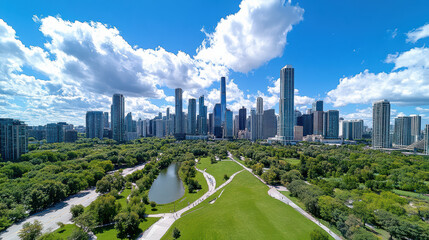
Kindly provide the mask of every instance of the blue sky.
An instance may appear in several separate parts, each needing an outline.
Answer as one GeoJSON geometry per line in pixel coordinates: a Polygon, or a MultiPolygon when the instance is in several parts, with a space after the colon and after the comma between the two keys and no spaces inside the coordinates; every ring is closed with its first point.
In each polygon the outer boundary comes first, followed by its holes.
{"type": "Polygon", "coordinates": [[[109,111],[111,96],[115,91],[126,95],[126,110],[141,118],[149,118],[169,106],[173,108],[172,98],[175,87],[183,87],[185,100],[205,94],[210,109],[219,99],[218,89],[221,74],[228,77],[227,102],[236,115],[239,106],[254,107],[257,96],[264,96],[265,108],[275,108],[278,112],[278,91],[275,84],[281,67],[289,63],[295,67],[296,107],[304,111],[316,99],[326,100],[325,109],[340,109],[340,115],[350,119],[361,118],[371,125],[371,102],[385,97],[392,101],[392,117],[399,115],[421,114],[425,123],[429,123],[429,50],[425,47],[429,42],[429,19],[427,12],[429,5],[427,1],[328,1],[293,1],[287,4],[277,0],[178,1],[0,1],[0,107],[0,116],[22,119],[30,125],[61,121],[84,125],[84,113],[88,110],[109,111]]]}

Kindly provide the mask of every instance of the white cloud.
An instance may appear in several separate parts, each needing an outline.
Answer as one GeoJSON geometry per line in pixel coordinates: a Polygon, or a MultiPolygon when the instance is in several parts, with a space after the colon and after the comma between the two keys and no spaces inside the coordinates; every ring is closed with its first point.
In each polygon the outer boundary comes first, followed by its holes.
{"type": "Polygon", "coordinates": [[[205,61],[226,66],[233,70],[245,73],[260,66],[265,63],[274,58],[282,56],[286,41],[287,33],[292,30],[292,26],[301,21],[303,17],[304,10],[298,6],[293,6],[288,2],[284,3],[284,0],[243,0],[240,4],[240,10],[236,13],[221,19],[216,27],[215,32],[207,35],[208,39],[206,39],[198,50],[197,59],[201,59],[205,61]]]}
{"type": "Polygon", "coordinates": [[[423,38],[429,37],[429,24],[427,24],[423,26],[413,30],[407,33],[407,42],[411,42],[414,43],[423,38]]]}
{"type": "Polygon", "coordinates": [[[369,103],[381,99],[387,99],[394,103],[404,105],[426,105],[429,100],[429,48],[421,47],[423,48],[414,48],[400,54],[388,55],[386,62],[396,64],[391,72],[371,73],[367,70],[351,77],[346,77],[341,79],[336,89],[329,91],[326,101],[333,103],[335,107],[344,106],[348,104],[369,103]]]}

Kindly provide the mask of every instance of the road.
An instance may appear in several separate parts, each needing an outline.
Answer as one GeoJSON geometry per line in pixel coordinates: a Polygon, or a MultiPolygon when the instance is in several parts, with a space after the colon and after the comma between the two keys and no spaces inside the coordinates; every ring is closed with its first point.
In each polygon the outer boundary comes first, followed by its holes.
{"type": "Polygon", "coordinates": [[[320,226],[320,227],[336,240],[342,240],[342,238],[338,236],[338,235],[334,233],[327,227],[321,223],[316,219],[304,210],[291,201],[291,200],[279,192],[276,187],[272,186],[268,184],[262,179],[260,177],[253,173],[251,169],[246,167],[242,164],[234,159],[231,153],[229,152],[228,151],[228,156],[230,159],[238,164],[248,171],[262,182],[268,186],[270,188],[268,192],[269,196],[281,201],[286,204],[290,205],[292,207],[308,219],[320,226]]]}
{"type": "Polygon", "coordinates": [[[138,239],[147,240],[157,240],[161,239],[177,219],[181,217],[183,213],[193,208],[202,202],[222,188],[231,182],[235,176],[243,170],[239,171],[235,173],[224,183],[217,188],[215,188],[216,184],[215,178],[211,175],[197,168],[196,168],[199,172],[203,173],[209,187],[209,189],[204,195],[188,206],[176,212],[171,213],[148,215],[148,217],[161,217],[161,219],[159,220],[143,233],[138,239]]]}
{"type": "MultiPolygon", "coordinates": [[[[92,189],[85,190],[78,193],[69,197],[65,200],[47,209],[32,215],[20,222],[12,225],[4,231],[0,233],[0,239],[5,240],[19,240],[18,233],[21,229],[24,223],[28,222],[32,222],[35,220],[39,220],[43,225],[42,233],[53,231],[60,227],[57,224],[57,222],[61,222],[66,224],[71,222],[71,217],[70,209],[72,205],[76,205],[80,204],[86,207],[98,197],[100,193],[96,193],[95,188],[90,188],[92,189]]],[[[122,175],[125,176],[133,172],[144,168],[145,164],[141,164],[134,167],[130,168],[123,169],[122,175]]],[[[114,171],[109,174],[111,174],[116,171],[114,171]]]]}

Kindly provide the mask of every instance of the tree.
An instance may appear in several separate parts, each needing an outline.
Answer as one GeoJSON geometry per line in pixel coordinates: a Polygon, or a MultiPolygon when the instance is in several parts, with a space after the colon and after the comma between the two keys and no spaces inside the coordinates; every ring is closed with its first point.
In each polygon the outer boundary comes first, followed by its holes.
{"type": "Polygon", "coordinates": [[[74,222],[79,226],[86,232],[92,231],[97,225],[97,221],[96,217],[94,213],[87,211],[89,212],[85,212],[79,216],[74,219],[74,222]]]}
{"type": "Polygon", "coordinates": [[[224,175],[223,179],[226,180],[230,179],[229,178],[227,174],[224,174],[224,175]]]}
{"type": "Polygon", "coordinates": [[[70,209],[71,214],[73,219],[79,216],[84,212],[84,208],[83,205],[79,204],[80,205],[72,205],[70,209]]]}
{"type": "Polygon", "coordinates": [[[176,239],[180,238],[181,234],[180,230],[175,227],[173,230],[173,238],[176,239]]]}
{"type": "Polygon", "coordinates": [[[329,235],[324,231],[318,228],[316,229],[314,229],[310,234],[310,236],[311,240],[329,240],[329,235]]]}
{"type": "Polygon", "coordinates": [[[34,240],[38,237],[41,236],[42,232],[43,226],[41,222],[37,220],[36,220],[32,223],[28,222],[24,224],[22,229],[19,232],[18,236],[23,240],[34,240]]]}
{"type": "Polygon", "coordinates": [[[75,229],[74,229],[70,235],[70,236],[67,237],[67,240],[88,240],[90,239],[88,233],[86,233],[83,229],[79,228],[75,229]]]}
{"type": "Polygon", "coordinates": [[[120,212],[115,218],[116,223],[115,224],[115,229],[118,231],[117,236],[119,238],[131,237],[137,235],[139,232],[139,219],[138,215],[134,212],[120,212]]]}
{"type": "Polygon", "coordinates": [[[156,202],[152,201],[151,200],[150,205],[152,208],[152,209],[156,208],[157,205],[156,202]]]}
{"type": "Polygon", "coordinates": [[[108,194],[107,195],[103,195],[99,197],[93,202],[90,204],[89,208],[91,212],[95,213],[96,219],[98,223],[102,224],[106,224],[112,222],[114,218],[117,214],[119,211],[121,207],[120,203],[116,202],[116,198],[108,194]]]}

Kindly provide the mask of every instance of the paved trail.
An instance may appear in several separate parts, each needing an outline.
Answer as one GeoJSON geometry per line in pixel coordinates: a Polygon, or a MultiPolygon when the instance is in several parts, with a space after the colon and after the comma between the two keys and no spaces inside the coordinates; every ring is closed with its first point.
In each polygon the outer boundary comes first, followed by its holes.
{"type": "MultiPolygon", "coordinates": [[[[95,188],[91,188],[80,192],[67,198],[63,201],[47,209],[32,215],[20,222],[12,225],[4,231],[0,233],[0,239],[5,240],[19,240],[18,233],[21,229],[24,223],[28,222],[32,222],[35,220],[39,220],[43,225],[43,233],[53,231],[59,228],[57,222],[67,223],[71,223],[71,217],[70,209],[72,205],[76,205],[80,204],[86,207],[98,197],[100,193],[96,193],[95,188]]],[[[145,164],[141,164],[134,167],[130,168],[123,169],[122,175],[125,176],[133,172],[144,168],[145,164]]]]}
{"type": "Polygon", "coordinates": [[[138,239],[151,240],[157,240],[161,239],[177,219],[181,217],[183,213],[193,208],[202,202],[222,188],[231,182],[235,176],[243,170],[239,171],[235,173],[224,183],[217,188],[215,188],[216,184],[215,178],[211,175],[197,168],[196,169],[203,174],[208,184],[209,189],[204,195],[194,202],[188,206],[176,212],[171,213],[148,215],[148,217],[161,217],[161,219],[159,220],[143,233],[138,239]]]}
{"type": "Polygon", "coordinates": [[[267,185],[270,189],[269,188],[268,194],[272,197],[281,201],[291,206],[292,207],[304,216],[310,220],[318,225],[336,240],[342,240],[342,238],[338,236],[338,235],[334,233],[327,227],[321,223],[316,219],[308,213],[294,203],[288,198],[279,192],[276,187],[269,185],[262,179],[258,176],[253,173],[251,169],[246,167],[242,164],[234,159],[231,153],[229,151],[228,153],[228,157],[233,161],[234,161],[248,171],[262,182],[267,185]]]}

